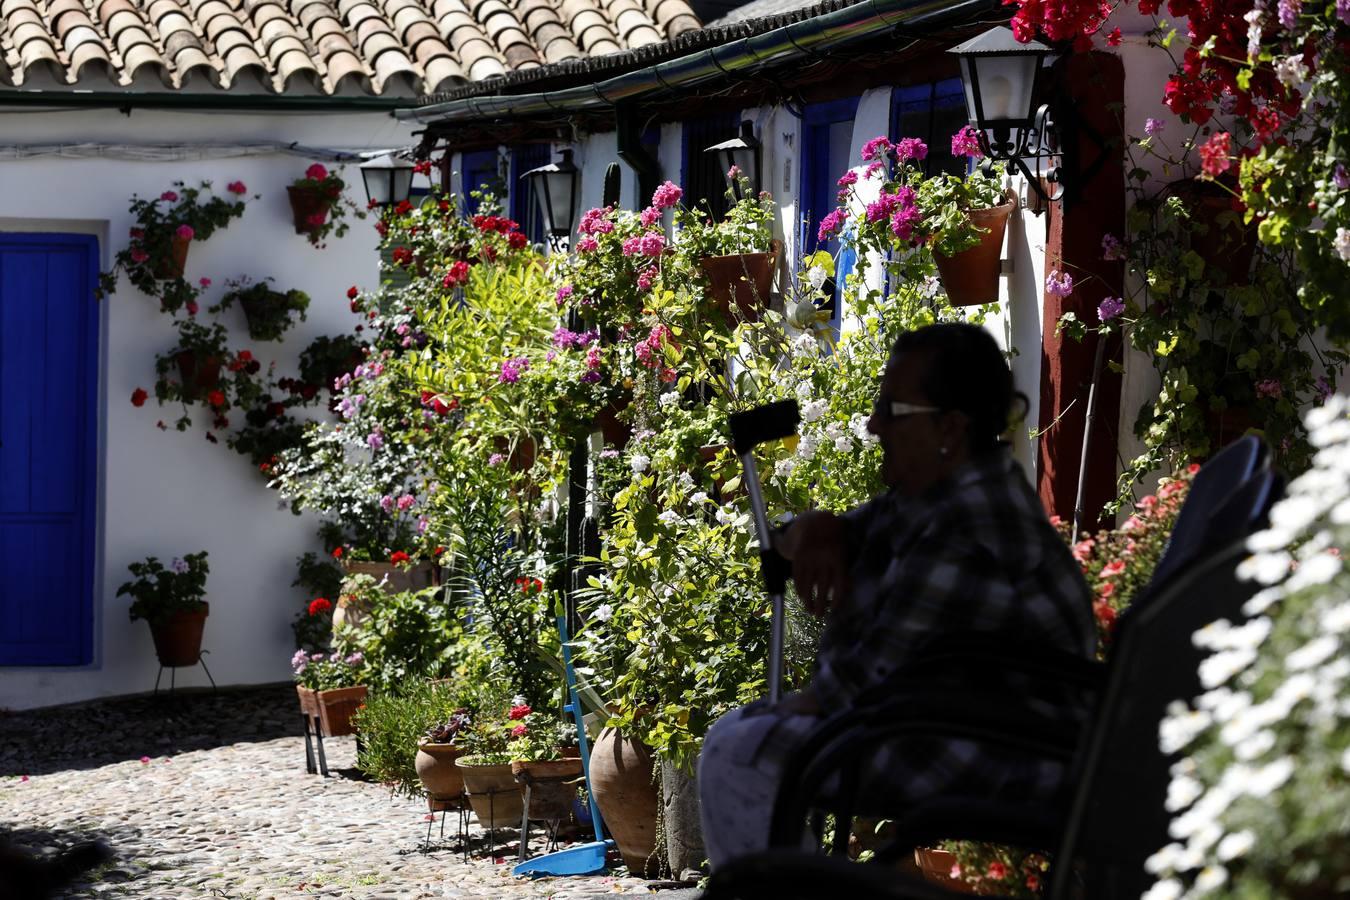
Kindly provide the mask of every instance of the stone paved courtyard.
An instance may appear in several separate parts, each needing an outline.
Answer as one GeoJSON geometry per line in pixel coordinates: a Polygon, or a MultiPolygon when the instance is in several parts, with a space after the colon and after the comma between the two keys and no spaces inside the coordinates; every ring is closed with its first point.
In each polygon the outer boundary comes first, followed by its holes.
{"type": "MultiPolygon", "coordinates": [[[[516,831],[499,832],[495,848],[475,823],[469,833],[470,860],[465,863],[452,813],[441,838],[438,821],[428,844],[425,801],[393,797],[386,788],[359,779],[352,737],[326,740],[331,778],[305,774],[301,722],[293,688],[284,685],[157,697],[128,698],[40,710],[0,713],[0,834],[7,831],[16,845],[49,854],[78,842],[98,837],[114,848],[115,858],[66,895],[74,897],[197,898],[347,897],[354,898],[580,898],[629,893],[645,894],[667,887],[628,877],[620,866],[607,876],[529,881],[509,875],[517,852],[516,831]]],[[[537,827],[530,849],[542,850],[543,834],[537,827]]],[[[659,891],[670,899],[687,892],[659,891]]]]}

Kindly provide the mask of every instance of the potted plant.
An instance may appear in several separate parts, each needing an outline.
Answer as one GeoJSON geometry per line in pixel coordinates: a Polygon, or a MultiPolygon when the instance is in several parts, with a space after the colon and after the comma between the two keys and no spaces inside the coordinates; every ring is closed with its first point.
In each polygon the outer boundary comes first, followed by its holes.
{"type": "Polygon", "coordinates": [[[564,749],[576,743],[577,735],[575,726],[554,716],[535,711],[523,702],[512,707],[508,716],[513,723],[508,751],[512,754],[511,770],[517,781],[530,789],[530,815],[531,819],[552,820],[564,818],[570,813],[578,781],[584,772],[580,757],[566,757],[564,749]]]}
{"type": "Polygon", "coordinates": [[[310,298],[306,293],[295,288],[284,292],[271,289],[269,284],[273,279],[269,277],[252,284],[248,278],[227,282],[231,289],[211,311],[216,312],[227,308],[237,301],[244,311],[250,337],[255,340],[278,341],[294,321],[293,315],[298,313],[300,321],[305,321],[310,298]]]}
{"type": "Polygon", "coordinates": [[[491,829],[507,826],[519,826],[523,810],[523,797],[511,768],[512,753],[508,748],[518,721],[509,718],[520,706],[514,703],[510,708],[491,707],[480,710],[471,727],[462,737],[467,755],[460,756],[455,762],[461,773],[470,804],[482,827],[491,829]]]}
{"type": "Polygon", "coordinates": [[[323,335],[312,341],[299,357],[299,380],[281,380],[280,385],[307,403],[316,397],[320,389],[328,390],[330,398],[330,409],[336,411],[339,390],[334,387],[335,382],[342,376],[350,373],[365,361],[365,354],[362,343],[355,335],[342,335],[335,337],[323,335]]]}
{"type": "Polygon", "coordinates": [[[298,649],[292,658],[291,662],[302,712],[316,725],[316,729],[322,736],[341,736],[355,733],[352,717],[367,697],[367,688],[364,683],[364,658],[361,652],[324,654],[320,652],[310,653],[298,649]]]}
{"type": "Polygon", "coordinates": [[[741,319],[757,322],[761,310],[767,306],[782,245],[771,236],[775,205],[767,193],[753,195],[748,178],[736,166],[727,174],[739,184],[739,194],[729,187],[726,193],[730,207],[721,221],[714,224],[706,208],[691,210],[682,207],[675,215],[679,231],[677,251],[696,260],[706,283],[707,295],[713,299],[724,317],[731,321],[731,307],[734,302],[741,319]]]}
{"type": "Polygon", "coordinates": [[[466,753],[459,743],[461,736],[467,734],[472,724],[472,715],[468,707],[458,707],[446,718],[438,722],[426,731],[418,745],[414,764],[416,772],[427,795],[429,807],[433,812],[460,807],[462,803],[465,789],[463,776],[455,761],[466,753]]]}
{"type": "MultiPolygon", "coordinates": [[[[1016,195],[1003,187],[1002,167],[984,165],[961,177],[946,173],[922,180],[918,187],[918,207],[922,217],[920,228],[931,249],[944,288],[951,303],[956,306],[980,305],[997,301],[1003,239],[1007,222],[1016,204],[1016,195]]],[[[980,152],[969,125],[952,139],[953,154],[975,157],[980,152]]]]}
{"type": "Polygon", "coordinates": [[[363,220],[366,214],[344,195],[346,184],[337,171],[329,171],[322,163],[314,163],[307,168],[304,176],[287,186],[287,190],[293,214],[296,233],[305,235],[312,245],[321,248],[330,233],[339,238],[344,236],[350,226],[344,219],[350,213],[363,220]]]}
{"type": "Polygon", "coordinates": [[[145,619],[149,625],[161,666],[176,667],[195,665],[200,659],[201,643],[205,620],[209,613],[209,605],[204,598],[206,581],[209,571],[206,552],[202,551],[179,558],[174,558],[167,569],[154,557],[127,566],[136,580],[121,584],[116,596],[129,595],[134,598],[129,610],[130,621],[145,619]]]}
{"type": "Polygon", "coordinates": [[[128,246],[116,254],[113,268],[99,277],[99,296],[105,296],[114,292],[121,273],[125,272],[134,286],[149,295],[160,299],[162,309],[175,314],[182,307],[193,313],[198,289],[183,279],[188,249],[192,241],[203,241],[244,213],[243,195],[248,191],[241,181],[231,182],[227,187],[230,199],[210,194],[210,182],[202,182],[200,187],[188,187],[181,181],[155,199],[146,199],[133,195],[130,208],[136,224],[130,228],[128,246]]]}
{"type": "MultiPolygon", "coordinates": [[[[179,341],[173,349],[156,357],[155,395],[161,405],[167,401],[178,401],[184,405],[184,413],[174,424],[179,431],[187,430],[192,421],[187,411],[187,404],[202,403],[212,415],[212,430],[229,427],[228,411],[237,407],[252,408],[263,395],[263,387],[255,376],[261,371],[261,365],[248,350],[229,352],[224,328],[217,322],[208,327],[186,318],[178,324],[179,341]]],[[[208,433],[208,439],[215,441],[214,435],[208,433]]]]}

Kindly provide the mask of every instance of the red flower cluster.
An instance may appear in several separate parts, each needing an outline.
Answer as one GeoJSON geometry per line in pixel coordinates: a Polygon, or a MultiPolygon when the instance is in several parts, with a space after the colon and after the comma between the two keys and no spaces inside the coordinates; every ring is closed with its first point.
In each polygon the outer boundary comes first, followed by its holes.
{"type": "Polygon", "coordinates": [[[341,546],[339,546],[334,548],[331,554],[334,559],[340,559],[344,552],[344,548],[341,546]]]}
{"type": "Polygon", "coordinates": [[[432,163],[429,159],[417,161],[413,167],[414,174],[430,175],[432,168],[432,163]]]}
{"type": "Polygon", "coordinates": [[[459,407],[458,399],[452,398],[447,402],[443,401],[438,395],[430,391],[423,391],[421,394],[421,403],[423,407],[429,408],[439,415],[446,415],[451,411],[459,407]]]}
{"type": "Polygon", "coordinates": [[[223,407],[226,402],[225,394],[219,390],[212,390],[207,397],[208,403],[213,407],[223,407]]]}
{"type": "Polygon", "coordinates": [[[308,610],[308,616],[316,616],[331,611],[332,607],[332,602],[320,596],[309,603],[308,610]]]}
{"type": "Polygon", "coordinates": [[[143,406],[148,398],[147,392],[143,389],[138,387],[138,388],[134,390],[131,396],[131,403],[138,408],[143,406]]]}
{"type": "Polygon", "coordinates": [[[520,720],[531,714],[533,708],[524,704],[511,707],[509,713],[509,719],[514,720],[520,720]]]}
{"type": "Polygon", "coordinates": [[[395,264],[405,267],[411,265],[413,258],[413,251],[406,247],[395,247],[392,252],[392,258],[395,264]]]}
{"type": "Polygon", "coordinates": [[[353,285],[347,290],[347,296],[350,300],[354,300],[358,297],[359,293],[357,286],[353,285]]]}
{"type": "Polygon", "coordinates": [[[545,586],[539,578],[519,577],[514,580],[516,585],[524,594],[541,594],[545,586]]]}
{"type": "Polygon", "coordinates": [[[453,263],[450,267],[443,281],[443,286],[447,288],[467,282],[469,275],[470,265],[465,261],[461,260],[453,263]]]}
{"type": "Polygon", "coordinates": [[[401,563],[406,563],[410,561],[410,556],[405,552],[401,551],[397,551],[390,555],[389,562],[392,564],[397,565],[401,563]]]}
{"type": "Polygon", "coordinates": [[[519,224],[510,218],[490,215],[476,215],[472,217],[473,226],[483,232],[495,232],[501,234],[507,234],[519,229],[519,224]]]}

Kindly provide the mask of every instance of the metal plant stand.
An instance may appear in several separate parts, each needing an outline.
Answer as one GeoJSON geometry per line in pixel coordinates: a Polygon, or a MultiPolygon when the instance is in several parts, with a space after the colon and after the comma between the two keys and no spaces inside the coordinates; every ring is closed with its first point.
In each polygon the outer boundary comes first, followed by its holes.
{"type": "MultiPolygon", "coordinates": [[[[165,668],[169,668],[171,675],[171,683],[168,691],[171,696],[174,692],[176,684],[176,670],[180,666],[168,666],[160,665],[157,675],[154,690],[154,696],[158,696],[162,674],[165,668]]],[[[197,663],[202,667],[207,676],[213,690],[218,692],[218,688],[205,662],[204,657],[210,651],[202,650],[199,655],[197,663]]]]}

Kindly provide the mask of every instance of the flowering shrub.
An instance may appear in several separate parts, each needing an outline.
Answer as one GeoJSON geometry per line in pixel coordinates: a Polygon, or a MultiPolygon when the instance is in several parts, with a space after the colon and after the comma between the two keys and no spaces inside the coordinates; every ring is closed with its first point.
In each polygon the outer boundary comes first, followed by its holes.
{"type": "Polygon", "coordinates": [[[344,220],[349,213],[362,220],[367,214],[345,195],[346,183],[338,171],[330,171],[320,163],[313,163],[306,170],[304,176],[292,182],[290,186],[294,193],[301,193],[317,199],[319,208],[310,213],[305,223],[305,232],[307,240],[316,247],[322,248],[327,237],[332,233],[338,238],[343,237],[349,229],[349,224],[344,220]]]}
{"type": "Polygon", "coordinates": [[[363,655],[358,652],[345,654],[338,652],[327,654],[320,652],[308,653],[303,650],[297,650],[290,661],[296,685],[317,691],[330,690],[365,684],[365,671],[363,655]]]}
{"type": "Polygon", "coordinates": [[[145,561],[129,564],[128,568],[135,579],[120,585],[116,596],[129,595],[134,599],[128,611],[131,621],[146,619],[153,625],[161,623],[177,612],[198,610],[204,606],[205,585],[209,570],[206,550],[179,558],[174,558],[167,569],[154,557],[148,557],[145,561]]]}
{"type": "Polygon", "coordinates": [[[513,724],[507,750],[512,756],[513,761],[539,762],[562,759],[562,748],[577,744],[577,731],[575,725],[553,714],[533,710],[529,705],[519,704],[510,709],[508,718],[513,724]]]}
{"type": "Polygon", "coordinates": [[[574,257],[554,263],[552,278],[559,284],[555,297],[558,307],[597,327],[601,333],[613,333],[623,326],[632,327],[637,321],[662,273],[663,260],[667,255],[666,240],[661,220],[661,208],[654,205],[640,213],[608,208],[594,208],[584,213],[580,221],[574,257]]]}
{"type": "Polygon", "coordinates": [[[966,841],[950,841],[942,843],[942,848],[953,854],[955,861],[949,874],[951,878],[963,881],[977,894],[1016,898],[1036,898],[1043,895],[1050,860],[1044,853],[966,841]]]}
{"type": "MultiPolygon", "coordinates": [[[[677,229],[676,250],[694,261],[702,257],[765,252],[769,250],[776,207],[767,191],[752,195],[749,178],[734,167],[733,178],[738,182],[739,194],[730,188],[726,192],[727,210],[720,220],[714,222],[705,204],[693,209],[681,205],[675,206],[674,220],[677,229]]],[[[678,202],[681,195],[668,190],[680,191],[667,181],[667,196],[678,202]]],[[[653,199],[653,208],[660,208],[661,190],[653,199]]]]}
{"type": "Polygon", "coordinates": [[[1270,527],[1248,539],[1251,556],[1239,565],[1238,575],[1263,587],[1243,606],[1244,622],[1215,621],[1193,635],[1196,645],[1210,652],[1198,671],[1205,693],[1187,703],[1175,702],[1159,728],[1160,746],[1165,754],[1184,753],[1173,766],[1167,801],[1173,842],[1155,852],[1145,867],[1159,879],[1145,896],[1151,900],[1210,894],[1247,897],[1339,896],[1350,878],[1350,860],[1345,853],[1345,810],[1350,807],[1350,602],[1350,578],[1341,555],[1350,538],[1346,509],[1350,494],[1350,404],[1339,395],[1306,415],[1311,440],[1317,450],[1311,469],[1290,483],[1286,497],[1272,509],[1270,527]]]}
{"type": "Polygon", "coordinates": [[[176,267],[173,257],[174,241],[206,241],[217,229],[227,227],[230,221],[243,215],[245,205],[242,197],[248,192],[243,182],[233,181],[227,186],[228,198],[211,194],[210,182],[202,182],[200,187],[188,187],[181,181],[155,199],[146,199],[133,195],[129,210],[137,222],[129,231],[129,245],[115,255],[113,269],[99,275],[99,297],[108,296],[115,291],[121,274],[125,273],[132,285],[144,293],[160,300],[162,310],[175,314],[185,307],[189,315],[196,314],[200,289],[208,284],[191,284],[176,267]]]}

